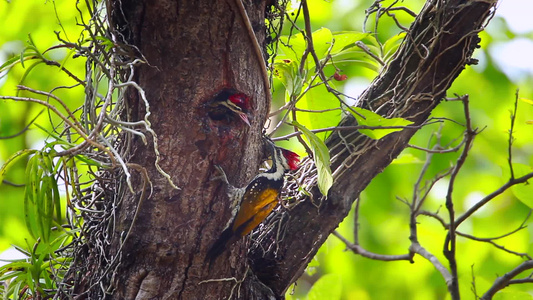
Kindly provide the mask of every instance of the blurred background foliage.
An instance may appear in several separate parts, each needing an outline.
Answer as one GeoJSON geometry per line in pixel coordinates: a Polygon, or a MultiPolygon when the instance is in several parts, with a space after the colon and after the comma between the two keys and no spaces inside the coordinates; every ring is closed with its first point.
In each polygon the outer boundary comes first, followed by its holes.
{"type": "MultiPolygon", "coordinates": [[[[508,136],[516,90],[520,89],[513,144],[513,161],[533,167],[533,123],[533,105],[527,101],[533,99],[533,70],[531,54],[523,49],[533,49],[533,27],[524,29],[513,24],[521,16],[508,14],[495,17],[481,35],[481,48],[474,53],[480,64],[465,69],[447,93],[449,98],[469,93],[473,126],[484,130],[477,137],[466,163],[461,171],[453,195],[458,215],[483,197],[500,187],[506,180],[508,136]]],[[[414,257],[415,263],[374,261],[349,252],[341,241],[332,236],[323,246],[305,273],[288,293],[288,299],[390,299],[393,294],[395,299],[449,299],[444,280],[431,264],[419,256],[414,257]]],[[[409,246],[409,208],[397,198],[410,199],[413,195],[413,188],[427,155],[423,151],[407,148],[400,157],[372,182],[360,196],[359,239],[362,246],[370,251],[382,254],[406,254],[409,246]]],[[[76,25],[80,15],[72,1],[2,1],[0,5],[0,64],[15,55],[19,55],[28,44],[29,34],[41,51],[58,44],[56,30],[65,40],[77,40],[82,29],[76,25]]],[[[473,280],[478,294],[484,293],[494,280],[522,262],[523,258],[502,251],[489,244],[458,237],[458,258],[461,293],[464,299],[474,299],[473,280]]],[[[519,200],[511,191],[506,191],[459,226],[459,231],[484,238],[503,235],[519,227],[529,214],[531,208],[519,200]]],[[[0,254],[0,259],[17,256],[11,245],[24,247],[35,242],[26,228],[23,208],[24,188],[1,184],[0,189],[0,254]]],[[[333,1],[314,0],[309,2],[313,29],[327,28],[332,31],[361,31],[366,9],[372,5],[372,1],[337,0],[333,1]]],[[[19,133],[43,108],[34,104],[0,100],[0,138],[19,133]]],[[[442,143],[456,145],[463,132],[464,116],[462,102],[450,101],[441,103],[433,113],[433,117],[444,117],[460,123],[445,122],[440,134],[442,143]]],[[[46,143],[47,133],[33,125],[25,133],[10,139],[0,139],[0,165],[20,149],[41,149],[46,143]]],[[[74,85],[75,81],[56,68],[42,64],[36,66],[24,79],[24,85],[50,91],[56,87],[74,85]]],[[[336,88],[356,98],[378,73],[359,64],[339,64],[338,68],[347,76],[347,81],[335,82],[336,88]]],[[[418,219],[420,243],[447,265],[442,253],[446,231],[436,220],[421,215],[418,219]]],[[[532,255],[533,228],[528,227],[496,242],[507,249],[532,255]]],[[[436,184],[424,206],[426,211],[437,212],[447,220],[444,204],[447,186],[447,177],[436,184]]],[[[14,95],[26,69],[19,65],[0,79],[0,95],[14,95]]],[[[428,180],[455,162],[460,153],[435,154],[424,179],[428,180]]],[[[83,88],[61,89],[54,92],[72,108],[81,107],[84,97],[83,88]]],[[[430,137],[439,130],[439,123],[422,128],[409,143],[422,147],[431,147],[436,141],[430,137]]],[[[532,299],[533,285],[526,284],[507,287],[498,298],[532,299]],[[508,296],[510,290],[517,293],[508,296]]],[[[383,43],[401,32],[391,18],[384,17],[379,22],[377,39],[383,43]]],[[[20,160],[9,169],[5,179],[16,184],[24,184],[26,161],[20,160]]],[[[281,83],[275,79],[273,110],[285,104],[285,92],[281,83]]],[[[83,78],[85,70],[85,60],[70,59],[64,62],[69,70],[83,78]]],[[[354,219],[350,214],[337,230],[348,239],[353,239],[354,219]]],[[[59,121],[45,111],[34,122],[48,130],[59,121]]],[[[61,62],[68,55],[65,48],[48,52],[45,56],[61,62]]],[[[407,28],[414,18],[407,13],[397,12],[396,17],[407,28]]],[[[424,2],[419,0],[400,3],[415,12],[420,10],[424,2]]],[[[334,101],[323,89],[317,89],[312,97],[334,101]]],[[[294,138],[280,145],[302,151],[294,138]]],[[[530,5],[526,0],[500,4],[512,6],[530,5]]],[[[366,30],[373,31],[375,23],[369,18],[366,30]]],[[[325,69],[327,77],[333,75],[334,69],[325,69]]],[[[283,135],[290,128],[283,128],[276,135],[283,135]]],[[[386,6],[393,1],[384,1],[381,5],[386,6]]],[[[524,18],[521,22],[532,23],[524,18]]],[[[284,34],[289,34],[287,25],[284,34]]],[[[300,20],[298,26],[304,28],[300,20]]]]}
{"type": "MultiPolygon", "coordinates": [[[[0,65],[14,56],[20,56],[32,40],[40,52],[59,44],[55,31],[63,40],[78,41],[82,27],[76,25],[76,20],[80,15],[73,3],[63,2],[56,3],[37,1],[1,1],[0,6],[0,26],[2,30],[0,37],[0,65]]],[[[27,131],[13,138],[0,140],[0,161],[2,165],[8,158],[21,149],[31,149],[42,150],[51,139],[47,139],[48,134],[44,130],[50,131],[59,124],[59,118],[45,110],[43,106],[32,103],[1,100],[0,119],[0,137],[12,136],[20,132],[37,117],[27,131]],[[40,129],[37,125],[45,129],[40,129]]],[[[45,91],[53,91],[59,97],[65,100],[66,104],[73,110],[81,106],[85,97],[83,88],[68,89],[64,87],[76,85],[76,81],[68,76],[57,67],[47,65],[41,62],[36,64],[37,60],[27,60],[24,65],[17,64],[10,70],[8,75],[0,74],[0,95],[35,96],[27,92],[17,91],[16,86],[20,84],[45,91]]],[[[2,184],[0,188],[0,251],[4,251],[12,244],[23,246],[27,243],[33,245],[34,241],[25,226],[23,205],[24,187],[18,187],[2,184]]],[[[85,68],[85,61],[73,59],[66,60],[68,49],[63,48],[49,51],[44,55],[46,58],[60,62],[80,78],[84,78],[85,68]]],[[[25,171],[28,156],[13,164],[5,175],[5,180],[15,184],[26,184],[25,171]]],[[[49,99],[37,96],[37,98],[58,105],[49,99]]],[[[64,201],[65,189],[59,186],[64,201]]]]}

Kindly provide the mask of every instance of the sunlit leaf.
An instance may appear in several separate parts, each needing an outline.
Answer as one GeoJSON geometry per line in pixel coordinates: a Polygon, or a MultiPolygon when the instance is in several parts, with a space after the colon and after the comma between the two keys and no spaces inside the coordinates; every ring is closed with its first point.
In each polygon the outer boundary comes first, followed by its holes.
{"type": "Polygon", "coordinates": [[[279,48],[277,56],[277,60],[289,59],[292,61],[299,62],[306,48],[306,42],[301,34],[290,36],[284,36],[280,37],[280,41],[279,48]]]}
{"type": "Polygon", "coordinates": [[[363,134],[373,139],[379,139],[391,133],[403,130],[401,127],[408,126],[414,123],[402,118],[386,118],[369,110],[357,107],[353,107],[354,110],[359,113],[360,115],[357,114],[350,110],[348,110],[356,119],[359,125],[369,126],[374,127],[397,127],[399,128],[369,129],[360,129],[359,131],[363,134]],[[362,114],[365,118],[360,117],[362,114]]]}
{"type": "Polygon", "coordinates": [[[24,149],[17,152],[7,159],[0,169],[0,183],[2,182],[5,177],[6,172],[9,170],[10,166],[16,162],[21,158],[26,156],[27,155],[32,154],[36,152],[36,150],[34,150],[24,149]]]}
{"type": "Polygon", "coordinates": [[[526,103],[533,105],[533,100],[524,98],[520,98],[520,100],[526,103]]]}
{"type": "Polygon", "coordinates": [[[314,258],[308,265],[305,270],[306,274],[310,276],[312,276],[317,273],[318,270],[318,266],[321,264],[318,262],[318,259],[314,258]]]}
{"type": "Polygon", "coordinates": [[[401,44],[401,42],[405,36],[405,32],[396,35],[387,40],[383,45],[383,55],[382,57],[383,61],[387,62],[394,54],[397,50],[401,44]]]}
{"type": "MultiPolygon", "coordinates": [[[[307,43],[301,33],[290,37],[286,36],[281,37],[280,40],[279,52],[276,61],[287,59],[294,61],[299,65],[303,55],[307,48],[307,43]]],[[[315,52],[319,60],[323,59],[326,55],[332,43],[333,35],[329,29],[325,28],[322,28],[312,33],[313,45],[315,52]]],[[[306,69],[309,70],[315,67],[314,59],[309,55],[306,60],[306,69]]]]}
{"type": "MultiPolygon", "coordinates": [[[[316,54],[317,55],[319,60],[321,60],[325,57],[328,52],[328,48],[332,47],[333,35],[331,31],[327,28],[322,28],[312,33],[313,42],[313,46],[316,54]]],[[[314,60],[312,65],[314,66],[314,60]]]]}
{"type": "MultiPolygon", "coordinates": [[[[533,178],[527,182],[520,184],[515,185],[511,187],[511,190],[517,199],[518,199],[529,207],[533,209],[533,178]]],[[[512,165],[513,167],[514,177],[518,178],[533,172],[533,168],[527,165],[518,163],[513,163],[512,165]]],[[[510,179],[510,172],[508,166],[504,166],[503,169],[504,180],[510,179]]]]}
{"type": "Polygon", "coordinates": [[[333,183],[333,179],[330,166],[330,158],[329,151],[324,142],[320,139],[313,133],[303,126],[296,121],[293,121],[292,124],[302,131],[302,132],[309,142],[312,150],[313,151],[314,161],[317,168],[318,178],[318,186],[320,191],[323,195],[327,197],[327,194],[333,183]]]}
{"type": "Polygon", "coordinates": [[[395,159],[390,163],[393,164],[420,164],[424,162],[417,157],[412,154],[408,153],[402,153],[395,159]]]}
{"type": "Polygon", "coordinates": [[[533,296],[530,294],[526,292],[520,291],[504,291],[506,290],[498,292],[494,295],[493,299],[496,300],[532,300],[533,296]]]}
{"type": "Polygon", "coordinates": [[[326,274],[321,277],[314,283],[309,292],[307,296],[307,300],[321,300],[325,299],[332,300],[341,299],[342,287],[342,282],[340,276],[336,274],[326,274]]]}
{"type": "MultiPolygon", "coordinates": [[[[310,110],[319,112],[297,111],[296,113],[298,122],[310,130],[315,129],[337,126],[341,119],[341,113],[339,100],[330,93],[329,93],[324,85],[320,85],[311,89],[301,97],[296,106],[299,109],[310,110]]],[[[322,132],[315,134],[324,141],[329,132],[322,132]]]]}
{"type": "Polygon", "coordinates": [[[333,55],[332,56],[332,63],[339,64],[356,64],[364,67],[376,72],[377,73],[381,68],[374,58],[373,58],[368,54],[362,50],[356,47],[352,47],[341,51],[333,55]]]}
{"type": "Polygon", "coordinates": [[[370,34],[371,33],[366,33],[354,31],[339,31],[341,32],[336,32],[333,34],[334,44],[331,50],[332,55],[337,53],[344,49],[346,47],[352,45],[356,42],[361,40],[369,36],[370,34]]]}
{"type": "Polygon", "coordinates": [[[294,60],[286,59],[276,62],[274,65],[274,76],[279,79],[284,86],[289,96],[296,95],[300,95],[304,82],[304,78],[299,74],[298,63],[294,60]]]}
{"type": "MultiPolygon", "coordinates": [[[[520,100],[526,103],[533,105],[533,100],[524,98],[520,98],[520,100]]],[[[533,120],[527,120],[525,123],[529,125],[533,124],[533,120]]]]}

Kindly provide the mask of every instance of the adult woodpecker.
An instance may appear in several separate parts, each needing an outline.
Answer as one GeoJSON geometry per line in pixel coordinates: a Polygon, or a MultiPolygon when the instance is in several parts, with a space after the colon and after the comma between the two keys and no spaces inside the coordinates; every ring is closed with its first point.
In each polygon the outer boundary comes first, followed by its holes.
{"type": "Polygon", "coordinates": [[[209,110],[208,114],[213,120],[231,119],[233,115],[236,115],[244,122],[249,126],[250,126],[248,115],[250,108],[250,99],[246,94],[238,92],[233,89],[224,89],[215,96],[213,101],[209,103],[209,110]]]}
{"type": "Polygon", "coordinates": [[[272,166],[268,171],[259,174],[244,188],[236,188],[230,185],[224,172],[220,167],[217,167],[221,174],[220,178],[228,185],[228,193],[233,200],[233,207],[232,216],[225,229],[220,236],[207,253],[206,258],[210,260],[210,264],[230,245],[249,233],[263,221],[278,204],[278,199],[283,185],[285,173],[290,170],[295,170],[298,168],[299,158],[298,154],[282,148],[277,147],[269,140],[267,140],[267,145],[270,150],[272,159],[272,166]]]}

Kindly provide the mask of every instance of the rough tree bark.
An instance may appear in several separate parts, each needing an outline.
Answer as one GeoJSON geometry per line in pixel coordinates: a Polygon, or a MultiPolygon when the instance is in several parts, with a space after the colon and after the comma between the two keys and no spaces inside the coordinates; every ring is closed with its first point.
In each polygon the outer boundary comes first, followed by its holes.
{"type": "MultiPolygon", "coordinates": [[[[210,273],[204,260],[207,250],[220,234],[230,215],[230,206],[222,181],[211,181],[215,164],[224,168],[231,183],[243,187],[257,172],[262,155],[260,138],[269,105],[259,63],[235,1],[178,1],[170,0],[148,1],[123,0],[111,2],[113,22],[131,44],[136,46],[149,63],[137,69],[135,81],[144,88],[151,107],[150,122],[158,135],[161,167],[169,173],[180,190],[173,189],[154,167],[155,152],[138,138],[133,141],[133,151],[129,162],[144,166],[153,184],[153,193],[141,202],[129,237],[121,250],[122,261],[116,279],[117,291],[113,299],[210,299],[227,298],[235,281],[199,283],[203,280],[225,277],[243,278],[246,271],[244,242],[239,243],[230,257],[229,251],[221,256],[210,273]],[[208,116],[208,101],[224,87],[231,87],[252,96],[253,115],[250,129],[244,123],[225,120],[211,120],[208,116]]],[[[132,222],[141,193],[134,195],[125,195],[118,217],[117,237],[123,236],[132,222]]],[[[249,17],[259,30],[255,33],[260,41],[265,39],[264,20],[266,1],[253,1],[248,8],[249,17]]],[[[144,117],[143,105],[136,91],[131,91],[129,98],[128,120],[138,120],[144,117]]],[[[251,289],[240,289],[240,297],[251,299],[251,289]]],[[[137,187],[142,186],[142,178],[136,178],[137,187]]],[[[115,241],[115,253],[120,243],[115,241]]]]}
{"type": "MultiPolygon", "coordinates": [[[[154,167],[155,153],[139,140],[134,140],[130,162],[144,166],[153,184],[153,193],[143,200],[134,219],[141,193],[124,196],[118,217],[117,238],[135,221],[130,235],[121,250],[121,264],[116,276],[116,292],[111,299],[226,299],[231,295],[236,299],[254,299],[281,298],[288,286],[298,278],[319,247],[348,213],[353,202],[370,181],[400,153],[417,129],[407,129],[377,141],[368,140],[355,133],[333,133],[327,143],[335,158],[332,169],[343,168],[319,210],[307,201],[292,210],[283,242],[278,244],[277,252],[264,253],[256,248],[250,253],[252,269],[248,268],[246,240],[241,241],[220,257],[210,271],[204,261],[205,253],[222,229],[231,212],[223,183],[210,181],[215,164],[222,165],[234,185],[242,186],[255,175],[261,157],[260,136],[269,105],[259,63],[234,0],[219,1],[121,0],[110,3],[113,23],[150,63],[137,69],[135,80],[143,87],[150,102],[152,112],[150,119],[159,138],[160,164],[182,190],[174,190],[154,167]],[[251,129],[242,123],[210,120],[204,104],[222,87],[233,87],[253,97],[253,116],[251,129]]],[[[362,97],[364,105],[386,116],[401,116],[421,125],[444,95],[446,90],[468,62],[478,40],[476,32],[482,29],[496,1],[433,0],[428,2],[414,23],[396,58],[369,87],[362,97]]],[[[260,44],[265,40],[264,19],[267,1],[246,1],[248,14],[260,44]]],[[[127,116],[132,120],[142,119],[144,112],[137,93],[131,91],[127,116]]],[[[345,118],[340,125],[354,125],[354,118],[345,118]]],[[[273,240],[271,236],[262,240],[267,247],[273,240]]],[[[137,175],[136,186],[142,186],[142,179],[137,175]]],[[[319,199],[320,193],[315,189],[313,197],[319,199]]],[[[115,241],[115,251],[120,241],[115,241]]]]}

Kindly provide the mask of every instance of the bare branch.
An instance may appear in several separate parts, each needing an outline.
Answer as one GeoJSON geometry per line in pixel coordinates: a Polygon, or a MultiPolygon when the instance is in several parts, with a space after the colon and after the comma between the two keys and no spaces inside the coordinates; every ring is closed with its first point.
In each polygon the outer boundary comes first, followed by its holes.
{"type": "Polygon", "coordinates": [[[514,179],[515,174],[514,173],[512,162],[512,147],[514,140],[513,134],[516,117],[517,110],[518,106],[519,95],[519,91],[517,90],[515,94],[515,97],[514,108],[510,116],[511,122],[509,131],[508,144],[508,162],[511,180],[514,179]]]}
{"type": "MultiPolygon", "coordinates": [[[[496,279],[492,286],[487,291],[481,298],[481,300],[487,300],[492,299],[495,293],[509,285],[512,279],[524,271],[529,269],[533,269],[533,260],[529,260],[524,262],[518,266],[514,269],[502,276],[496,279]]],[[[528,279],[528,282],[531,282],[531,279],[528,279]]],[[[513,283],[517,283],[520,281],[516,281],[513,283]]]]}
{"type": "Polygon", "coordinates": [[[452,170],[451,176],[446,197],[446,205],[449,215],[450,225],[449,223],[448,233],[444,245],[444,254],[449,262],[452,276],[452,284],[449,286],[452,299],[460,299],[459,291],[456,254],[456,230],[454,206],[452,197],[454,185],[458,174],[464,163],[465,162],[474,139],[477,133],[475,129],[472,129],[469,108],[469,99],[468,94],[462,97],[466,122],[465,141],[465,146],[455,166],[452,170]]]}
{"type": "Polygon", "coordinates": [[[338,238],[343,242],[344,242],[348,249],[352,250],[355,253],[367,258],[375,260],[386,261],[394,261],[403,260],[412,261],[412,258],[410,254],[398,255],[387,255],[377,254],[369,251],[365,249],[359,245],[351,243],[349,241],[336,231],[335,230],[332,234],[338,238]]]}
{"type": "Polygon", "coordinates": [[[497,196],[501,194],[514,185],[527,182],[529,179],[533,178],[533,172],[525,175],[521,177],[510,180],[496,190],[479,201],[460,216],[456,219],[455,223],[457,227],[469,217],[486,204],[497,196]]]}

